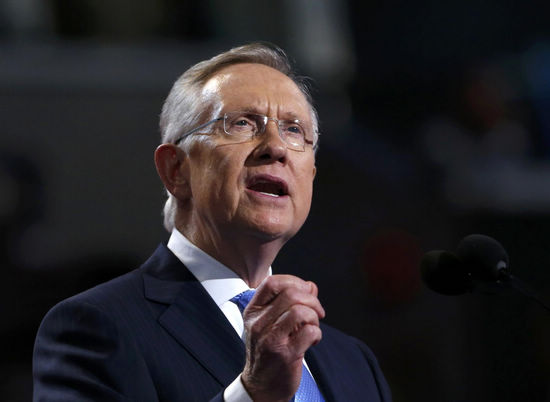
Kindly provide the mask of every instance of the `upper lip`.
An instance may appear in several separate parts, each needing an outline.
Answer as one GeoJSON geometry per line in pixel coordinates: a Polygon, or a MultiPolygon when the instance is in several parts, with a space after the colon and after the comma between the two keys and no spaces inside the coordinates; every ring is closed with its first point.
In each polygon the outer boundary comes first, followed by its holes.
{"type": "Polygon", "coordinates": [[[262,186],[265,186],[265,192],[269,192],[280,196],[289,194],[289,190],[288,185],[285,180],[278,177],[267,174],[256,174],[247,179],[246,184],[246,188],[256,191],[263,191],[262,186]]]}

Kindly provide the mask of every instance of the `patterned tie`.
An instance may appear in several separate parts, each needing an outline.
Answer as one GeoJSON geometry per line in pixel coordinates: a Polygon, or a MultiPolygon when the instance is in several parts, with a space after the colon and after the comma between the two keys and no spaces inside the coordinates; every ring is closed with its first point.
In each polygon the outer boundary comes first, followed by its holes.
{"type": "MultiPolygon", "coordinates": [[[[300,402],[325,402],[325,401],[313,378],[303,363],[302,365],[302,375],[299,387],[295,395],[291,401],[300,402]]],[[[247,290],[232,298],[230,301],[236,304],[241,312],[242,313],[252,298],[256,290],[247,290]]]]}

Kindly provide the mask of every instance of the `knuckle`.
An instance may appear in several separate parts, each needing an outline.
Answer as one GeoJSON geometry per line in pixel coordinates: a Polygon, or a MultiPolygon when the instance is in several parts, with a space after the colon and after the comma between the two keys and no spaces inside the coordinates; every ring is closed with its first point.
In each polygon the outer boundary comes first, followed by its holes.
{"type": "Polygon", "coordinates": [[[312,294],[317,295],[318,293],[318,289],[317,285],[313,282],[312,281],[308,281],[309,286],[310,284],[311,292],[312,294]]]}
{"type": "Polygon", "coordinates": [[[293,321],[297,321],[303,318],[305,314],[306,314],[304,310],[305,310],[304,306],[300,305],[294,305],[289,308],[288,313],[289,318],[293,321]]]}
{"type": "Polygon", "coordinates": [[[303,297],[301,292],[298,290],[294,288],[286,288],[282,293],[285,299],[292,304],[296,304],[302,301],[303,297]]]}
{"type": "Polygon", "coordinates": [[[244,324],[245,330],[249,337],[253,339],[258,339],[261,335],[263,332],[263,330],[257,322],[253,321],[249,321],[244,324]]]}
{"type": "Polygon", "coordinates": [[[314,310],[306,306],[302,305],[293,305],[288,311],[289,319],[298,324],[317,323],[317,315],[314,310]]]}
{"type": "Polygon", "coordinates": [[[310,339],[316,340],[320,340],[322,336],[322,334],[321,330],[318,326],[312,325],[305,325],[302,329],[303,335],[310,339]]]}
{"type": "Polygon", "coordinates": [[[280,286],[278,277],[273,275],[274,276],[270,276],[265,279],[262,285],[263,288],[270,292],[272,292],[276,293],[280,286]]]}
{"type": "Polygon", "coordinates": [[[265,280],[264,283],[269,286],[273,285],[273,284],[278,282],[278,277],[275,275],[270,275],[272,276],[268,276],[265,280]]]}

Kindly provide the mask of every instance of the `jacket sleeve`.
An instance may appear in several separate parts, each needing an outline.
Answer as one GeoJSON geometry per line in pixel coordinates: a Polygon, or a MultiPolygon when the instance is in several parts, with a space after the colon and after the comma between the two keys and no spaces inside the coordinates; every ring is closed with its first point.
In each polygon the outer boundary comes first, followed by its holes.
{"type": "Polygon", "coordinates": [[[38,402],[54,401],[58,402],[71,401],[158,401],[155,389],[139,352],[129,337],[121,335],[116,323],[108,313],[89,303],[69,299],[55,306],[45,317],[39,329],[35,343],[33,359],[33,378],[34,384],[33,401],[38,402]]]}

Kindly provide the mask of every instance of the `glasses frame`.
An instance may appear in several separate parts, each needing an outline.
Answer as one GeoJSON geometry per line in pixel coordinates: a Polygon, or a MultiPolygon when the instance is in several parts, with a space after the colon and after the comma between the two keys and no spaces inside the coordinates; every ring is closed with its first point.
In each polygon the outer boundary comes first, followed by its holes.
{"type": "MultiPolygon", "coordinates": [[[[276,118],[257,113],[242,111],[244,113],[261,117],[264,120],[263,131],[257,133],[250,137],[251,138],[256,135],[263,134],[267,126],[267,123],[271,120],[277,124],[279,135],[288,148],[296,151],[305,152],[305,144],[308,144],[315,148],[314,141],[309,140],[304,136],[304,144],[302,148],[292,147],[283,137],[280,122],[290,122],[301,125],[303,122],[297,119],[291,120],[285,120],[287,119],[280,120],[276,118]]],[[[222,120],[224,121],[224,132],[230,136],[232,135],[226,130],[226,120],[228,115],[242,112],[240,111],[236,111],[232,112],[228,112],[221,116],[204,123],[193,129],[179,136],[173,143],[177,145],[185,138],[212,124],[222,120]]],[[[319,133],[316,132],[318,139],[319,133]]]]}

